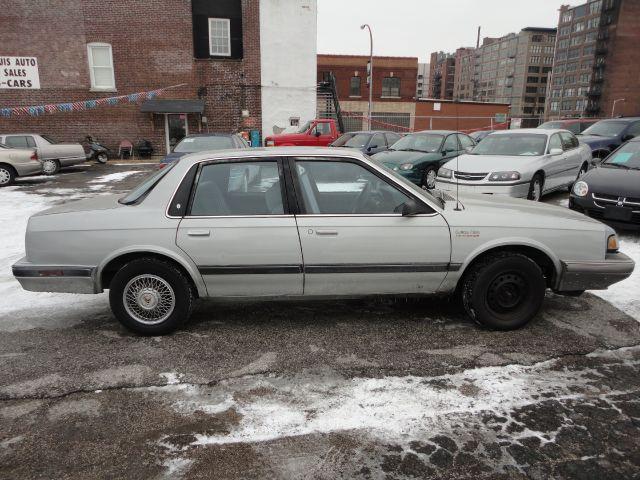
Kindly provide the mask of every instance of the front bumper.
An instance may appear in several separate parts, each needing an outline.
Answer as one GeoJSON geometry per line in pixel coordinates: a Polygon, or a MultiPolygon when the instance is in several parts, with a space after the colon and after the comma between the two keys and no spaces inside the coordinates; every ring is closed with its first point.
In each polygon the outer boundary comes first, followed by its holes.
{"type": "Polygon", "coordinates": [[[604,261],[582,262],[561,262],[562,268],[558,281],[557,292],[568,292],[586,290],[604,290],[612,285],[628,278],[632,273],[636,263],[629,257],[622,253],[607,254],[604,261]]]}
{"type": "MultiPolygon", "coordinates": [[[[609,224],[617,229],[626,230],[640,230],[640,208],[632,212],[630,221],[623,221],[615,220],[606,217],[604,206],[595,204],[591,194],[585,197],[577,197],[572,193],[569,200],[569,208],[573,210],[584,214],[595,219],[609,224]]],[[[602,204],[606,206],[611,204],[602,204]]]]}
{"type": "Polygon", "coordinates": [[[82,294],[92,294],[99,293],[96,280],[96,268],[87,266],[71,266],[35,265],[28,262],[23,258],[12,266],[13,275],[25,290],[36,292],[73,293],[82,294]]]}
{"type": "Polygon", "coordinates": [[[435,188],[454,194],[457,190],[461,193],[480,194],[504,196],[519,198],[527,198],[529,191],[529,183],[522,183],[506,185],[491,183],[484,184],[482,183],[458,183],[437,178],[435,188]]]}

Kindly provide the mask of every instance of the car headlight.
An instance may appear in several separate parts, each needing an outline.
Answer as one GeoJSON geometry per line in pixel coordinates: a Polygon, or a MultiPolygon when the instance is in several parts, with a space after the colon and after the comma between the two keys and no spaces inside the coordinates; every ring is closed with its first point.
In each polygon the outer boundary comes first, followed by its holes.
{"type": "Polygon", "coordinates": [[[516,171],[506,171],[504,172],[495,172],[490,175],[489,180],[492,181],[515,181],[521,179],[520,173],[516,171]]]}
{"type": "Polygon", "coordinates": [[[443,178],[452,178],[452,170],[443,167],[438,170],[437,176],[443,178]]]}
{"type": "Polygon", "coordinates": [[[614,253],[618,252],[619,248],[619,244],[618,239],[616,234],[613,234],[608,237],[607,242],[607,253],[614,253]]]}
{"type": "Polygon", "coordinates": [[[267,139],[265,143],[265,144],[267,147],[271,147],[275,146],[275,144],[274,140],[270,139],[267,139]]]}
{"type": "Polygon", "coordinates": [[[414,169],[413,168],[413,164],[409,163],[405,163],[401,165],[400,164],[400,169],[405,171],[414,169]]]}
{"type": "Polygon", "coordinates": [[[575,195],[579,197],[584,197],[588,194],[589,188],[587,183],[583,181],[577,181],[574,185],[572,190],[575,195]]]}

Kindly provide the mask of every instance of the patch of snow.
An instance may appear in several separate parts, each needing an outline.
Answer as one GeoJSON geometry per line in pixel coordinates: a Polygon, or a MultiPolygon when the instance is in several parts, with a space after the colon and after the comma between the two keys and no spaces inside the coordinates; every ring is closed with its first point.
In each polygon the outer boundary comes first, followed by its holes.
{"type": "Polygon", "coordinates": [[[159,376],[165,379],[167,385],[175,385],[180,383],[180,379],[183,375],[173,372],[164,372],[159,374],[159,376]]]}
{"type": "Polygon", "coordinates": [[[116,182],[120,181],[134,174],[143,173],[146,171],[142,170],[132,170],[130,171],[118,172],[101,176],[89,182],[93,184],[116,182]]]}
{"type": "Polygon", "coordinates": [[[632,275],[626,280],[616,284],[603,291],[592,291],[592,293],[602,298],[640,322],[640,239],[636,237],[622,235],[620,238],[620,251],[631,257],[636,263],[636,267],[632,275]]]}
{"type": "Polygon", "coordinates": [[[193,460],[185,458],[172,458],[166,460],[163,464],[167,469],[164,473],[163,477],[168,479],[172,479],[179,478],[182,474],[186,473],[186,471],[193,462],[193,460]]]}

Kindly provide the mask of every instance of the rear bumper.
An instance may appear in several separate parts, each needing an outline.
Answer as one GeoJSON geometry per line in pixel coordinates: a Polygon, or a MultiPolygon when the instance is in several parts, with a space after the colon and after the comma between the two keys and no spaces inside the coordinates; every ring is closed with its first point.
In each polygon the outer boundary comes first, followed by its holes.
{"type": "Polygon", "coordinates": [[[466,193],[475,194],[482,194],[514,197],[519,198],[527,198],[529,191],[529,183],[523,183],[507,185],[487,184],[478,183],[474,184],[464,183],[459,183],[437,179],[435,188],[441,190],[451,193],[458,191],[462,194],[466,193]]]}
{"type": "Polygon", "coordinates": [[[86,156],[83,155],[82,157],[78,157],[70,158],[59,159],[60,165],[63,167],[71,166],[86,162],[87,160],[86,156]]]}
{"type": "Polygon", "coordinates": [[[74,293],[83,294],[92,294],[99,293],[96,280],[96,268],[88,266],[71,266],[35,265],[28,262],[23,258],[12,266],[13,275],[19,282],[24,290],[38,292],[74,293]]]}
{"type": "Polygon", "coordinates": [[[613,254],[607,254],[604,261],[588,262],[562,262],[562,270],[558,282],[558,286],[556,290],[560,292],[565,292],[585,290],[605,290],[610,286],[627,278],[632,274],[636,263],[629,257],[622,253],[615,253],[613,254]]]}

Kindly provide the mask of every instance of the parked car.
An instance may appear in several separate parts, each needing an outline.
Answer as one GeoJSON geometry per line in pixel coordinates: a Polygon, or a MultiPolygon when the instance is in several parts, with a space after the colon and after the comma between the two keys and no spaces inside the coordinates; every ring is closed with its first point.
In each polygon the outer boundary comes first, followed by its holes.
{"type": "Polygon", "coordinates": [[[269,147],[278,146],[327,146],[337,140],[340,134],[334,119],[317,119],[305,123],[296,133],[284,133],[277,135],[270,135],[265,138],[265,146],[269,147]]]}
{"type": "Polygon", "coordinates": [[[0,143],[0,187],[8,186],[12,184],[17,176],[18,177],[41,174],[42,172],[42,164],[39,160],[35,149],[22,149],[12,148],[0,143]]]}
{"type": "Polygon", "coordinates": [[[570,196],[569,207],[574,210],[582,212],[591,217],[610,223],[619,228],[640,228],[640,136],[624,144],[607,157],[597,168],[591,170],[574,185],[570,196]]]}
{"type": "Polygon", "coordinates": [[[30,217],[26,233],[26,257],[13,265],[13,274],[25,289],[32,291],[95,293],[108,289],[111,308],[123,326],[142,334],[164,334],[175,330],[189,318],[195,297],[232,298],[335,297],[389,294],[459,294],[470,317],[488,327],[505,330],[521,328],[539,312],[547,289],[571,296],[587,289],[603,289],[630,276],[635,263],[619,251],[614,229],[569,209],[511,199],[494,200],[490,197],[464,197],[457,208],[453,197],[432,195],[359,152],[342,149],[291,148],[214,152],[191,155],[152,175],[125,197],[107,196],[63,204],[30,217]],[[228,187],[235,172],[254,166],[260,172],[248,188],[228,187]]]}
{"type": "Polygon", "coordinates": [[[484,130],[480,131],[477,131],[469,134],[469,135],[477,144],[481,141],[487,136],[492,133],[496,131],[497,130],[484,130]]]}
{"type": "Polygon", "coordinates": [[[576,180],[588,170],[592,152],[586,145],[580,144],[573,134],[565,130],[520,129],[497,131],[487,137],[469,153],[447,163],[439,170],[436,185],[437,189],[451,192],[474,193],[509,196],[539,201],[543,195],[558,190],[570,188],[576,180]]]}
{"type": "Polygon", "coordinates": [[[62,167],[66,167],[84,163],[87,159],[84,149],[80,143],[58,143],[50,137],[46,135],[27,133],[19,134],[0,134],[0,142],[11,148],[35,148],[39,159],[41,160],[44,174],[49,175],[56,174],[62,167]]]}
{"type": "Polygon", "coordinates": [[[250,148],[248,143],[241,137],[235,134],[219,133],[203,133],[188,135],[176,144],[172,151],[161,160],[160,165],[162,167],[179,159],[186,155],[197,152],[221,150],[250,148]]]}
{"type": "Polygon", "coordinates": [[[623,143],[640,134],[640,117],[632,117],[628,118],[619,118],[603,120],[596,123],[582,132],[578,137],[581,143],[587,144],[591,149],[594,158],[603,159],[623,143]]]}
{"type": "Polygon", "coordinates": [[[566,119],[546,122],[538,126],[537,128],[550,130],[561,129],[568,130],[575,135],[582,133],[586,129],[594,124],[599,121],[596,119],[579,118],[575,119],[566,119]]]}
{"type": "Polygon", "coordinates": [[[407,135],[394,144],[387,152],[383,152],[373,156],[374,159],[408,179],[415,184],[425,188],[434,188],[437,171],[443,164],[474,147],[475,143],[472,138],[465,134],[459,132],[444,130],[430,130],[407,135]]]}
{"type": "Polygon", "coordinates": [[[365,154],[372,155],[386,150],[401,138],[398,133],[387,131],[358,131],[344,134],[328,146],[339,148],[350,148],[358,150],[365,154]]]}

